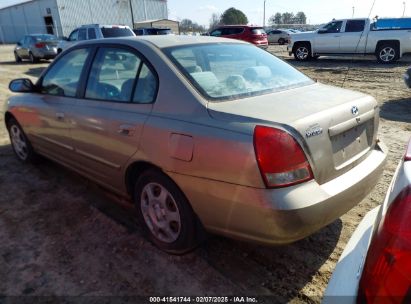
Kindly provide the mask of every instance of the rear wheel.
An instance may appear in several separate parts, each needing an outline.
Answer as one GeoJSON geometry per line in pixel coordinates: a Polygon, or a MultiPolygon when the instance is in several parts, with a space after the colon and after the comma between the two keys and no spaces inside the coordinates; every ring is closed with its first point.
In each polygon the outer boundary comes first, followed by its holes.
{"type": "Polygon", "coordinates": [[[9,134],[11,143],[15,154],[19,160],[26,163],[33,162],[38,158],[37,154],[34,151],[30,142],[21,127],[15,119],[11,118],[7,123],[7,127],[9,134]]]}
{"type": "Polygon", "coordinates": [[[199,243],[199,229],[198,220],[185,196],[175,183],[168,177],[158,170],[150,169],[143,173],[138,179],[135,185],[134,194],[134,201],[136,205],[137,213],[140,221],[143,225],[148,238],[160,249],[173,254],[182,254],[194,248],[199,243]]]}
{"type": "Polygon", "coordinates": [[[285,43],[285,39],[284,38],[280,38],[278,41],[278,42],[280,45],[284,45],[285,43]]]}
{"type": "Polygon", "coordinates": [[[399,59],[399,51],[398,46],[392,43],[383,43],[378,46],[376,53],[377,61],[384,64],[392,63],[399,59]]]}
{"type": "Polygon", "coordinates": [[[33,64],[38,62],[40,60],[34,56],[33,53],[30,52],[29,55],[29,59],[32,64],[33,62],[33,64]]]}
{"type": "Polygon", "coordinates": [[[309,44],[307,43],[299,43],[294,47],[294,51],[293,51],[295,59],[299,61],[307,61],[311,59],[311,48],[309,44]]]}
{"type": "Polygon", "coordinates": [[[16,53],[18,52],[14,52],[15,59],[16,63],[18,63],[22,62],[22,61],[21,57],[16,53]]]}

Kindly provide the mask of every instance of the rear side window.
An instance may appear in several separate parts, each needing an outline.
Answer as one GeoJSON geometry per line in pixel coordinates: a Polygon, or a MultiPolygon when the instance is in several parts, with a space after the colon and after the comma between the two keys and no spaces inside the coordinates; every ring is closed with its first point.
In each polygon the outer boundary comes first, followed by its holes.
{"type": "Polygon", "coordinates": [[[96,35],[95,30],[94,28],[89,28],[88,31],[88,39],[91,40],[96,39],[96,35]]]}
{"type": "Polygon", "coordinates": [[[210,33],[210,36],[213,36],[218,37],[222,35],[222,29],[218,29],[213,31],[210,33]]]}
{"type": "Polygon", "coordinates": [[[115,37],[125,37],[134,36],[133,32],[128,28],[115,28],[117,27],[107,28],[103,27],[102,29],[101,27],[102,34],[104,38],[115,37]]]}
{"type": "Polygon", "coordinates": [[[91,72],[87,84],[85,98],[92,99],[120,102],[149,103],[154,101],[157,90],[157,79],[154,74],[140,58],[135,54],[127,50],[112,48],[100,48],[93,63],[91,72]]]}
{"type": "Polygon", "coordinates": [[[45,94],[70,97],[75,97],[76,95],[78,85],[84,65],[90,52],[89,49],[76,49],[61,57],[47,72],[42,81],[41,92],[45,94]]]}
{"type": "Polygon", "coordinates": [[[240,33],[244,32],[244,28],[239,28],[241,27],[235,28],[230,28],[232,27],[223,29],[222,35],[231,35],[242,34],[240,33]]]}
{"type": "Polygon", "coordinates": [[[79,41],[86,40],[87,40],[87,29],[83,28],[84,29],[79,29],[78,35],[78,39],[79,41]]]}
{"type": "Polygon", "coordinates": [[[345,32],[361,32],[364,30],[365,26],[365,21],[363,20],[348,20],[346,24],[345,32]]]}
{"type": "Polygon", "coordinates": [[[255,35],[259,35],[266,34],[265,30],[262,28],[253,28],[255,29],[251,29],[251,33],[255,35]]]}

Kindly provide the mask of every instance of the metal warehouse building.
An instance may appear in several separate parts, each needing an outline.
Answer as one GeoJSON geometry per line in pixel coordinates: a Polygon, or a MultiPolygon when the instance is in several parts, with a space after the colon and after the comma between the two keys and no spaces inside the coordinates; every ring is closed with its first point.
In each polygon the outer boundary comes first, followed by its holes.
{"type": "Polygon", "coordinates": [[[167,0],[20,0],[16,0],[17,4],[5,7],[0,10],[0,43],[14,43],[20,40],[25,34],[38,33],[50,33],[59,36],[68,36],[73,29],[84,24],[116,24],[127,25],[131,27],[135,23],[152,19],[168,19],[167,0]]]}

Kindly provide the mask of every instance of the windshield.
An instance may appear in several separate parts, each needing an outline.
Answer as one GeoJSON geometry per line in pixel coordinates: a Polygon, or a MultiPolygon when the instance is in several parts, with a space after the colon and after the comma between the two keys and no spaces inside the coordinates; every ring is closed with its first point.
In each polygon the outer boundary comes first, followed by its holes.
{"type": "Polygon", "coordinates": [[[133,32],[128,28],[121,28],[117,27],[109,28],[104,27],[102,28],[101,29],[104,38],[117,37],[123,37],[134,36],[133,32]]]}
{"type": "Polygon", "coordinates": [[[206,44],[169,48],[164,51],[189,80],[206,98],[219,101],[266,94],[278,91],[306,85],[313,83],[312,80],[297,70],[266,51],[260,49],[252,45],[242,44],[228,44],[206,44]]]}

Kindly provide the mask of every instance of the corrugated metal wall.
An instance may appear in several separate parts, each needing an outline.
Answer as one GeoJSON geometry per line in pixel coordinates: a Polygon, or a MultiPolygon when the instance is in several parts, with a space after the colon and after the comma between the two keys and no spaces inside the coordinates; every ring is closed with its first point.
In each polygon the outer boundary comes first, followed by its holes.
{"type": "Polygon", "coordinates": [[[56,0],[38,0],[36,1],[30,2],[14,6],[0,10],[0,42],[5,43],[14,43],[20,40],[25,34],[40,33],[47,33],[44,17],[47,16],[52,16],[54,23],[54,30],[56,34],[60,34],[57,31],[59,23],[59,17],[56,2],[56,0]],[[49,9],[50,15],[47,10],[47,9],[49,9]]]}
{"type": "MultiPolygon", "coordinates": [[[[98,23],[99,24],[120,24],[132,27],[132,22],[130,4],[130,0],[57,0],[60,14],[62,29],[64,36],[68,36],[72,30],[81,25],[86,24],[98,23]]],[[[167,2],[163,0],[131,0],[135,22],[150,19],[158,19],[167,18],[167,2]]]]}
{"type": "Polygon", "coordinates": [[[54,33],[60,36],[68,36],[72,30],[84,24],[100,23],[101,24],[123,24],[132,27],[132,23],[130,3],[132,3],[134,18],[135,22],[151,19],[165,19],[168,17],[167,6],[167,1],[163,0],[34,0],[34,1],[7,8],[0,10],[0,43],[14,43],[20,40],[25,34],[32,33],[47,33],[44,17],[49,15],[47,9],[48,7],[54,22],[54,33]]]}

